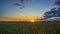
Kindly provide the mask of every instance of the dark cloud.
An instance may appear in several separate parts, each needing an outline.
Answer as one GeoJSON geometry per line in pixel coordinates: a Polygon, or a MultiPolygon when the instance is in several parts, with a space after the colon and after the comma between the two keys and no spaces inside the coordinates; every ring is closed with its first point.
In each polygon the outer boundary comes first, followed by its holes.
{"type": "Polygon", "coordinates": [[[44,19],[43,17],[44,20],[52,17],[60,17],[60,8],[53,8],[49,11],[44,13],[44,19]]]}
{"type": "MultiPolygon", "coordinates": [[[[57,7],[58,8],[53,8],[49,11],[44,13],[44,18],[42,19],[48,19],[52,17],[60,17],[60,7],[59,8],[57,7]]],[[[60,1],[60,0],[55,0],[54,5],[56,5],[60,6],[60,1]]]]}
{"type": "Polygon", "coordinates": [[[14,3],[12,4],[18,6],[22,9],[23,8],[25,8],[25,6],[24,2],[32,2],[34,0],[17,0],[21,3],[14,3]]]}
{"type": "Polygon", "coordinates": [[[60,0],[55,0],[54,5],[60,5],[60,0]]]}
{"type": "Polygon", "coordinates": [[[22,6],[24,5],[17,3],[12,4],[18,6],[22,6]]]}
{"type": "Polygon", "coordinates": [[[13,5],[19,6],[21,9],[25,7],[23,4],[15,3],[13,5]]]}
{"type": "MultiPolygon", "coordinates": [[[[47,20],[47,21],[60,21],[60,0],[55,0],[54,5],[57,5],[57,7],[56,8],[52,8],[50,11],[44,13],[44,16],[43,16],[44,18],[41,19],[41,20],[47,20]],[[56,17],[55,19],[54,17],[56,17]],[[52,18],[53,17],[53,18],[52,18]]],[[[39,20],[40,20],[40,19],[39,20]]]]}

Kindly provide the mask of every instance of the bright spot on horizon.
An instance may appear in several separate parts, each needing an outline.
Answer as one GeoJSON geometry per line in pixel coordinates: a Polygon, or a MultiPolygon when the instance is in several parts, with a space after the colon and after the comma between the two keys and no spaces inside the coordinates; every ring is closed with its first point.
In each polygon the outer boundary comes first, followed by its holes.
{"type": "Polygon", "coordinates": [[[34,20],[30,20],[30,22],[34,22],[34,20]]]}

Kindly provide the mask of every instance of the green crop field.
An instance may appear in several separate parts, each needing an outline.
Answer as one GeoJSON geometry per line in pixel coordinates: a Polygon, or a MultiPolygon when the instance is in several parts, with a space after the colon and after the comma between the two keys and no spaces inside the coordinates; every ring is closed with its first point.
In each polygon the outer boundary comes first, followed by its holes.
{"type": "MultiPolygon", "coordinates": [[[[37,24],[33,26],[28,24],[29,23],[24,22],[26,23],[18,22],[20,23],[15,22],[17,23],[0,23],[0,34],[60,34],[60,22],[44,22],[34,23],[37,24]]],[[[31,24],[32,24],[32,23],[31,22],[31,24]]]]}

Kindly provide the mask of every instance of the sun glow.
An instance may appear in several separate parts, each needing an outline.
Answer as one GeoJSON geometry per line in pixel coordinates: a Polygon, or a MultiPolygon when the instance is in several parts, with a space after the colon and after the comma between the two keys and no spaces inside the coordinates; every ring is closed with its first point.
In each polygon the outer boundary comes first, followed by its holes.
{"type": "Polygon", "coordinates": [[[34,20],[30,20],[30,22],[34,22],[34,20]]]}

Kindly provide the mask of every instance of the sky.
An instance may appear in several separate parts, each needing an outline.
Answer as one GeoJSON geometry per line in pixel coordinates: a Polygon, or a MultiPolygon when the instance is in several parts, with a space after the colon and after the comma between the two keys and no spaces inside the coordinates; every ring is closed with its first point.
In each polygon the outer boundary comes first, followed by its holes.
{"type": "Polygon", "coordinates": [[[20,2],[17,0],[0,0],[0,18],[21,18],[19,17],[26,18],[36,17],[39,16],[37,17],[43,16],[43,14],[47,11],[48,11],[52,8],[53,8],[52,4],[52,0],[36,0],[33,2],[26,2],[24,3],[25,7],[26,8],[21,9],[18,7],[13,5],[13,3],[17,2],[18,3],[20,2]]]}

